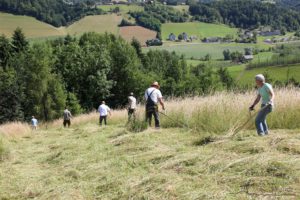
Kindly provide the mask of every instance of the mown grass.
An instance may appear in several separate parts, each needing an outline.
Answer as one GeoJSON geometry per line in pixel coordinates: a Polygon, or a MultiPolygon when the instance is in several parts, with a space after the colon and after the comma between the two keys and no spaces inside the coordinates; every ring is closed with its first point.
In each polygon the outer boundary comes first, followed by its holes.
{"type": "MultiPolygon", "coordinates": [[[[270,136],[258,137],[251,126],[231,138],[219,137],[224,134],[248,118],[247,107],[254,97],[255,93],[238,94],[234,93],[222,93],[211,96],[168,101],[166,105],[168,118],[161,116],[163,129],[157,130],[150,128],[139,133],[127,131],[126,110],[114,111],[107,127],[99,127],[98,122],[98,115],[94,113],[74,118],[72,128],[63,129],[61,120],[43,126],[27,135],[19,133],[19,137],[11,137],[7,134],[4,148],[9,150],[9,156],[0,162],[0,199],[155,199],[300,199],[300,162],[299,157],[300,149],[299,126],[300,122],[299,89],[276,90],[276,109],[270,116],[268,120],[271,130],[270,136]],[[184,122],[188,127],[182,126],[184,122]]],[[[137,118],[142,122],[143,116],[143,110],[139,109],[137,118]]],[[[7,125],[5,129],[1,129],[3,134],[7,130],[15,130],[7,125]]]]}
{"type": "Polygon", "coordinates": [[[196,36],[200,39],[202,39],[206,37],[224,37],[227,35],[231,35],[234,37],[238,36],[237,35],[237,29],[235,28],[231,28],[225,25],[221,24],[216,24],[197,22],[188,22],[184,23],[167,23],[162,25],[162,36],[163,40],[167,40],[169,34],[173,33],[177,36],[182,33],[184,32],[191,36],[191,35],[196,36]]]}
{"type": "Polygon", "coordinates": [[[252,132],[245,132],[232,140],[211,142],[198,144],[199,135],[180,129],[174,128],[157,131],[151,129],[139,134],[124,131],[124,127],[113,125],[102,129],[95,123],[86,123],[86,124],[68,129],[55,128],[37,131],[31,138],[22,138],[10,142],[9,146],[12,150],[10,158],[0,163],[0,199],[27,199],[31,198],[40,199],[252,199],[298,199],[300,194],[299,181],[299,153],[277,150],[290,147],[285,143],[292,140],[299,146],[298,131],[274,131],[271,136],[264,138],[255,137],[252,132]]]}

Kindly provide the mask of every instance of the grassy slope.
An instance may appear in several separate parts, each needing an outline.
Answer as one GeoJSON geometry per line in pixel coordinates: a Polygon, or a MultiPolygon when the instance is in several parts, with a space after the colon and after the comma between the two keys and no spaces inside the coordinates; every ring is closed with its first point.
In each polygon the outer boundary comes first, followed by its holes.
{"type": "Polygon", "coordinates": [[[113,14],[111,15],[104,15],[92,16],[88,16],[82,19],[68,27],[67,28],[67,32],[70,34],[83,34],[81,33],[92,31],[100,33],[110,32],[111,33],[118,34],[118,25],[121,21],[123,17],[119,16],[113,14]]]}
{"type": "Polygon", "coordinates": [[[126,132],[122,126],[116,125],[101,129],[94,122],[68,129],[58,129],[40,130],[31,136],[13,140],[8,144],[11,152],[10,159],[0,162],[0,198],[13,199],[25,199],[29,198],[46,199],[184,199],[264,199],[296,199],[300,197],[299,170],[300,162],[299,158],[300,148],[299,131],[274,131],[269,137],[261,138],[254,136],[254,132],[245,132],[231,140],[223,140],[201,146],[196,144],[200,137],[195,133],[179,129],[165,129],[160,132],[151,129],[143,133],[135,134],[126,132]]]}
{"type": "Polygon", "coordinates": [[[174,33],[177,37],[179,33],[185,32],[189,35],[192,35],[200,37],[198,38],[211,37],[216,36],[223,37],[229,34],[230,35],[236,36],[237,32],[237,29],[228,27],[228,26],[216,24],[203,23],[197,22],[189,22],[185,23],[171,23],[163,24],[162,27],[162,36],[165,41],[168,37],[170,33],[174,33]]]}
{"type": "Polygon", "coordinates": [[[0,12],[0,33],[5,35],[10,36],[17,27],[21,27],[24,31],[27,37],[36,39],[40,38],[44,38],[60,36],[64,36],[69,33],[70,34],[76,34],[80,35],[85,32],[92,31],[100,33],[110,32],[118,35],[118,29],[119,31],[118,25],[123,17],[114,14],[110,15],[87,16],[71,25],[68,27],[55,28],[55,27],[39,21],[31,17],[23,16],[19,16],[3,13],[0,12]]]}
{"type": "Polygon", "coordinates": [[[27,37],[31,38],[42,37],[60,36],[65,34],[65,30],[63,29],[56,28],[48,24],[39,21],[31,17],[23,16],[18,16],[10,14],[0,12],[0,33],[9,36],[11,36],[13,32],[17,27],[21,27],[24,31],[27,37]]]}

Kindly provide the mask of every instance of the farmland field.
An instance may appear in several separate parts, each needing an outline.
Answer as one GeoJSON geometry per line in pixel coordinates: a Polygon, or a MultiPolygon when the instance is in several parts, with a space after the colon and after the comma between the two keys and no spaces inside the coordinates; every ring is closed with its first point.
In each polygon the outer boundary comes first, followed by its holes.
{"type": "Polygon", "coordinates": [[[122,18],[121,16],[118,16],[114,14],[110,15],[105,15],[87,16],[71,25],[67,28],[67,32],[70,34],[77,34],[79,35],[84,33],[85,32],[94,31],[92,32],[103,33],[107,32],[111,33],[118,34],[118,24],[121,22],[122,18]]]}
{"type": "Polygon", "coordinates": [[[232,70],[228,70],[232,73],[232,75],[236,77],[238,82],[244,85],[252,84],[253,82],[253,77],[257,74],[264,73],[268,73],[268,74],[273,81],[280,81],[282,82],[287,81],[287,78],[292,79],[290,78],[294,78],[296,81],[300,82],[300,66],[299,64],[297,65],[286,66],[278,67],[269,67],[257,68],[249,70],[241,70],[239,73],[237,68],[236,71],[232,70]]]}
{"type": "Polygon", "coordinates": [[[237,32],[237,29],[228,27],[229,26],[218,24],[214,24],[195,22],[189,22],[187,23],[167,23],[162,25],[162,34],[163,40],[167,39],[170,33],[174,33],[177,37],[179,33],[185,32],[189,35],[197,36],[197,37],[201,38],[208,37],[212,37],[216,36],[223,37],[227,35],[231,35],[236,36],[237,32]]]}
{"type": "Polygon", "coordinates": [[[189,6],[187,5],[179,5],[175,6],[169,6],[179,11],[181,11],[188,12],[189,10],[189,6]]]}
{"type": "Polygon", "coordinates": [[[120,13],[124,13],[123,14],[130,12],[128,11],[142,11],[145,9],[141,6],[135,5],[100,5],[102,6],[98,6],[98,8],[102,9],[102,10],[107,12],[111,11],[117,7],[119,7],[120,11],[120,13]]]}
{"type": "Polygon", "coordinates": [[[9,37],[11,36],[14,30],[18,27],[22,28],[28,38],[44,37],[48,37],[59,36],[65,35],[65,31],[64,28],[56,28],[48,24],[39,21],[32,17],[24,16],[19,16],[0,12],[0,34],[3,34],[9,37]]]}
{"type": "Polygon", "coordinates": [[[167,43],[163,46],[159,47],[153,47],[145,49],[145,51],[147,51],[151,49],[166,50],[171,52],[174,51],[179,54],[185,55],[184,56],[189,59],[189,58],[193,58],[198,59],[203,58],[205,55],[210,54],[213,60],[214,59],[223,59],[223,51],[227,49],[231,51],[239,51],[244,52],[245,47],[246,48],[259,48],[262,46],[255,44],[247,44],[225,43],[213,43],[210,44],[206,43],[180,43],[176,44],[172,43],[167,43]]]}
{"type": "Polygon", "coordinates": [[[119,32],[121,37],[123,37],[126,41],[130,42],[133,38],[136,38],[142,45],[146,45],[145,44],[148,39],[152,39],[155,38],[157,33],[154,31],[144,28],[140,26],[130,26],[126,27],[120,27],[120,31],[119,32]]]}

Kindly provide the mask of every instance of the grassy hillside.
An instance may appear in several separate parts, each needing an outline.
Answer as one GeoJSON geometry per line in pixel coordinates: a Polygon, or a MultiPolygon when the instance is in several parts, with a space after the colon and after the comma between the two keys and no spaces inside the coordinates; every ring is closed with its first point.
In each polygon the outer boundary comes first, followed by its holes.
{"type": "Polygon", "coordinates": [[[118,16],[114,14],[110,15],[105,15],[89,16],[85,17],[77,22],[68,27],[67,28],[67,32],[70,34],[82,34],[85,32],[94,31],[92,32],[103,33],[108,32],[116,34],[118,33],[118,24],[121,22],[122,18],[121,16],[118,16]]]}
{"type": "Polygon", "coordinates": [[[219,24],[214,24],[195,22],[188,22],[186,23],[171,23],[163,24],[162,27],[162,37],[165,41],[167,39],[170,33],[174,33],[177,37],[179,33],[185,32],[189,35],[192,35],[200,37],[198,38],[210,37],[214,37],[216,36],[223,37],[227,35],[231,35],[235,36],[237,33],[237,29],[228,27],[228,26],[223,25],[219,24]]]}
{"type": "MultiPolygon", "coordinates": [[[[149,129],[141,133],[131,133],[125,130],[125,111],[114,112],[108,127],[100,128],[97,124],[97,115],[93,114],[79,117],[74,120],[74,126],[69,129],[61,129],[61,121],[55,122],[37,131],[20,136],[8,136],[3,139],[2,145],[8,151],[0,163],[0,199],[27,199],[31,198],[42,199],[292,199],[300,199],[300,159],[299,121],[300,109],[298,102],[300,91],[294,90],[277,91],[277,108],[275,112],[285,112],[280,115],[272,114],[270,126],[273,130],[268,137],[257,137],[252,129],[243,131],[231,138],[222,137],[196,129],[179,128],[163,117],[163,124],[165,128],[159,131],[149,129]],[[289,126],[290,130],[276,129],[276,123],[283,123],[292,122],[295,126],[289,126]]],[[[238,116],[237,106],[242,114],[247,105],[241,106],[255,94],[250,94],[235,94],[234,99],[231,94],[221,94],[209,97],[192,99],[167,103],[167,108],[181,112],[186,117],[191,115],[190,111],[197,112],[199,117],[193,116],[199,125],[210,125],[231,124],[227,117],[238,116]],[[219,120],[221,115],[226,124],[219,120]],[[232,108],[236,112],[229,112],[232,108]],[[189,109],[180,110],[184,107],[189,109]]],[[[12,131],[20,135],[23,129],[28,130],[28,126],[13,124],[0,127],[0,132],[12,131]]]]}
{"type": "Polygon", "coordinates": [[[39,21],[32,17],[14,15],[0,12],[0,34],[4,34],[8,36],[11,36],[13,32],[17,27],[21,27],[24,31],[27,37],[29,38],[44,37],[61,36],[65,34],[65,30],[62,28],[56,28],[48,24],[39,21]]]}

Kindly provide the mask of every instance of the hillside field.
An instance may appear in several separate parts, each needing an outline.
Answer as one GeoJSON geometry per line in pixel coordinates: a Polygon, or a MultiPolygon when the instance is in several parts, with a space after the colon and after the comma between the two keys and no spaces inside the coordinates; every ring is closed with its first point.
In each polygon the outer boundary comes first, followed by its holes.
{"type": "Polygon", "coordinates": [[[85,32],[91,32],[103,33],[107,32],[111,33],[118,34],[119,29],[118,26],[120,23],[123,17],[112,14],[110,15],[105,15],[91,16],[87,16],[80,20],[74,23],[68,27],[66,29],[69,34],[75,34],[80,35],[84,33],[85,32]]]}
{"type": "Polygon", "coordinates": [[[299,89],[283,89],[276,92],[276,109],[269,119],[271,130],[270,136],[258,137],[251,126],[233,136],[227,131],[236,124],[243,124],[248,117],[247,108],[251,99],[255,96],[254,92],[240,94],[234,93],[222,93],[211,96],[180,100],[166,103],[170,116],[185,121],[190,127],[184,128],[163,116],[162,120],[163,129],[157,130],[150,128],[142,132],[136,133],[128,131],[125,126],[126,120],[126,111],[114,111],[107,127],[98,127],[98,114],[83,115],[73,119],[73,126],[68,129],[62,128],[61,120],[40,127],[38,131],[31,131],[28,125],[14,123],[0,126],[0,199],[125,199],[160,199],[164,200],[225,199],[277,199],[294,200],[300,198],[300,158],[300,120],[299,89]]]}
{"type": "Polygon", "coordinates": [[[167,23],[162,25],[162,37],[164,41],[168,38],[169,34],[173,33],[177,36],[182,33],[184,32],[191,36],[191,35],[196,36],[201,39],[205,38],[206,37],[214,37],[218,36],[219,37],[223,37],[227,35],[231,35],[235,37],[237,33],[237,29],[228,27],[229,26],[218,24],[214,24],[195,22],[188,22],[184,23],[167,23]]]}
{"type": "Polygon", "coordinates": [[[146,42],[147,40],[156,38],[156,32],[142,27],[140,26],[128,26],[126,27],[120,27],[120,31],[119,32],[120,36],[126,40],[126,41],[131,42],[133,38],[136,38],[140,42],[142,46],[146,46],[146,42]]]}
{"type": "Polygon", "coordinates": [[[38,38],[45,37],[62,36],[66,34],[64,28],[56,28],[50,25],[43,22],[41,22],[32,17],[24,16],[19,16],[0,12],[0,34],[3,34],[9,37],[13,34],[13,31],[18,27],[22,28],[28,38],[38,38]]]}

